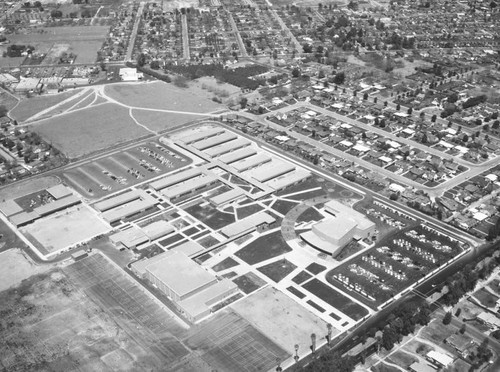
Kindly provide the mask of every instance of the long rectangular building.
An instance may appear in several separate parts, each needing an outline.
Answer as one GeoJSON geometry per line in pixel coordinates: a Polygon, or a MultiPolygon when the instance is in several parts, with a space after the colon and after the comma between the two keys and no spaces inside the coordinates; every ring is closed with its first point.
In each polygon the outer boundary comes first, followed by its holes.
{"type": "Polygon", "coordinates": [[[257,229],[259,226],[272,224],[276,221],[274,217],[269,214],[265,212],[259,212],[243,219],[235,222],[221,229],[221,233],[227,237],[230,238],[237,236],[244,233],[249,233],[257,229]]]}
{"type": "Polygon", "coordinates": [[[192,178],[197,177],[203,174],[201,170],[197,168],[190,168],[180,172],[167,176],[156,181],[150,183],[150,185],[154,190],[159,191],[163,189],[177,184],[188,180],[192,178]]]}
{"type": "Polygon", "coordinates": [[[94,207],[101,212],[103,212],[116,207],[135,200],[139,199],[141,195],[139,191],[134,189],[121,194],[99,202],[94,204],[94,207]]]}
{"type": "Polygon", "coordinates": [[[243,172],[250,169],[260,165],[271,161],[272,159],[268,156],[264,154],[260,153],[259,153],[254,156],[249,157],[239,161],[232,164],[231,165],[235,170],[239,172],[243,172]]]}
{"type": "Polygon", "coordinates": [[[244,138],[237,138],[237,139],[230,141],[218,146],[209,148],[204,151],[204,153],[212,157],[217,157],[224,154],[250,145],[251,142],[244,138]]]}
{"type": "Polygon", "coordinates": [[[71,194],[71,195],[55,200],[51,202],[35,208],[32,210],[37,213],[42,217],[70,207],[75,205],[81,203],[81,200],[75,195],[71,194]]]}
{"type": "Polygon", "coordinates": [[[169,199],[173,199],[203,188],[211,184],[215,183],[218,179],[211,175],[207,175],[207,176],[195,178],[187,181],[181,184],[177,184],[169,188],[162,191],[162,195],[169,199]]]}
{"type": "Polygon", "coordinates": [[[251,147],[246,147],[220,156],[218,159],[219,160],[223,163],[228,164],[230,164],[249,157],[254,155],[258,152],[255,148],[251,147]]]}
{"type": "Polygon", "coordinates": [[[310,172],[302,168],[298,168],[293,171],[272,179],[266,182],[267,185],[277,191],[298,183],[303,181],[311,176],[310,172]]]}
{"type": "Polygon", "coordinates": [[[236,134],[228,132],[223,133],[213,137],[207,138],[207,139],[191,143],[191,146],[196,149],[201,151],[224,143],[239,138],[236,134]]]}
{"type": "Polygon", "coordinates": [[[242,189],[241,190],[238,186],[237,188],[233,189],[221,194],[215,196],[209,199],[210,203],[211,203],[218,207],[231,202],[245,195],[245,194],[242,189]]]}
{"type": "Polygon", "coordinates": [[[210,128],[205,130],[197,131],[192,131],[187,135],[178,139],[182,142],[186,144],[190,144],[195,142],[209,138],[225,132],[224,128],[218,127],[216,128],[210,128]]]}
{"type": "Polygon", "coordinates": [[[102,215],[103,219],[109,223],[113,223],[153,207],[160,202],[152,196],[148,194],[143,190],[139,190],[142,191],[141,198],[106,211],[102,215]]]}
{"type": "Polygon", "coordinates": [[[271,162],[250,170],[246,175],[251,177],[260,182],[265,182],[277,177],[284,175],[295,170],[295,166],[292,164],[280,161],[274,160],[271,162]]]}

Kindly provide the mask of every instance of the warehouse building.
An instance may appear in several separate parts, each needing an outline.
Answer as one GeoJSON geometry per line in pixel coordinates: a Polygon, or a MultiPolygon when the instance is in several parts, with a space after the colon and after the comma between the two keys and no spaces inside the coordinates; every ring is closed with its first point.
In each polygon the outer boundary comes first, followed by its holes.
{"type": "Polygon", "coordinates": [[[203,177],[199,177],[192,179],[190,179],[184,183],[180,183],[166,189],[161,192],[164,197],[170,200],[172,200],[198,191],[219,181],[217,178],[211,175],[207,175],[203,177]]]}
{"type": "Polygon", "coordinates": [[[273,159],[273,161],[269,163],[262,165],[247,172],[245,175],[253,178],[259,182],[265,182],[277,177],[284,175],[291,172],[295,170],[295,166],[289,163],[273,159]]]}
{"type": "Polygon", "coordinates": [[[238,172],[243,172],[255,167],[259,166],[272,160],[269,156],[268,156],[264,154],[260,153],[253,156],[245,158],[245,159],[239,161],[232,164],[230,165],[238,172]]]}
{"type": "Polygon", "coordinates": [[[94,206],[98,211],[103,212],[141,198],[141,194],[140,190],[136,190],[134,189],[107,199],[94,204],[94,206]]]}
{"type": "Polygon", "coordinates": [[[217,207],[221,207],[225,205],[241,198],[245,196],[245,194],[243,190],[238,187],[223,193],[210,198],[209,201],[212,204],[217,207]]]}
{"type": "Polygon", "coordinates": [[[203,152],[213,158],[217,157],[222,155],[245,147],[250,146],[251,142],[243,138],[237,138],[237,139],[227,142],[221,145],[209,148],[203,152]]]}
{"type": "Polygon", "coordinates": [[[179,141],[183,142],[183,143],[188,145],[192,143],[206,139],[224,133],[225,131],[224,129],[220,127],[215,127],[217,128],[212,128],[206,129],[199,131],[192,131],[187,135],[180,138],[179,137],[179,141]]]}
{"type": "Polygon", "coordinates": [[[222,228],[220,232],[228,238],[232,238],[236,236],[249,233],[262,228],[266,228],[277,220],[275,218],[266,212],[259,212],[243,219],[237,221],[233,223],[222,228]]]}
{"type": "Polygon", "coordinates": [[[163,189],[191,179],[200,176],[204,173],[198,168],[190,168],[180,172],[167,176],[156,181],[150,183],[150,185],[155,191],[159,191],[163,189]]]}
{"type": "Polygon", "coordinates": [[[220,281],[214,276],[193,261],[181,251],[171,250],[148,259],[144,259],[136,262],[131,265],[131,269],[135,274],[145,278],[166,295],[173,301],[177,308],[186,318],[192,322],[196,322],[207,316],[211,313],[211,307],[217,303],[239,292],[237,285],[227,279],[223,279],[220,281]]]}
{"type": "Polygon", "coordinates": [[[295,185],[306,180],[311,176],[310,172],[302,168],[298,168],[293,171],[272,179],[265,183],[274,190],[278,191],[290,186],[295,185]]]}
{"type": "Polygon", "coordinates": [[[302,239],[312,246],[324,252],[334,255],[346,244],[353,239],[358,240],[369,237],[375,233],[375,224],[364,215],[341,203],[335,200],[333,200],[325,204],[325,210],[330,216],[324,220],[313,225],[312,230],[305,232],[300,235],[302,239]]]}
{"type": "Polygon", "coordinates": [[[157,199],[150,195],[144,190],[136,190],[139,194],[139,199],[135,199],[132,201],[121,204],[113,208],[107,210],[102,213],[102,218],[111,224],[132,216],[136,214],[147,210],[156,206],[159,202],[157,199]]]}
{"type": "Polygon", "coordinates": [[[192,147],[197,150],[202,151],[221,144],[237,139],[239,137],[235,134],[230,132],[225,132],[218,135],[199,141],[192,143],[191,144],[192,147]]]}

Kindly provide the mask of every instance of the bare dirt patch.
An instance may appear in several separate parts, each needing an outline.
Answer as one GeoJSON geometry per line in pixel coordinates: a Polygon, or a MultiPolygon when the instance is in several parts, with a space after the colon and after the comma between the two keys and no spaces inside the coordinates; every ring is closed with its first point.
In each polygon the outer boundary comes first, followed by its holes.
{"type": "MultiPolygon", "coordinates": [[[[280,346],[291,352],[294,344],[299,344],[299,350],[306,350],[310,344],[310,336],[313,332],[317,335],[318,341],[326,336],[327,332],[326,322],[316,316],[275,288],[267,287],[250,295],[246,298],[236,303],[231,305],[231,308],[260,330],[280,346]]],[[[336,329],[332,329],[332,337],[339,333],[336,329]]]]}
{"type": "Polygon", "coordinates": [[[50,269],[51,267],[47,265],[42,266],[35,264],[21,249],[11,249],[0,253],[1,270],[0,271],[0,292],[12,287],[19,285],[23,280],[28,278],[33,275],[43,273],[50,269]]]}
{"type": "Polygon", "coordinates": [[[203,116],[197,115],[182,114],[154,111],[145,110],[139,109],[132,110],[132,114],[139,123],[156,132],[160,132],[178,127],[195,120],[203,119],[203,116]]]}

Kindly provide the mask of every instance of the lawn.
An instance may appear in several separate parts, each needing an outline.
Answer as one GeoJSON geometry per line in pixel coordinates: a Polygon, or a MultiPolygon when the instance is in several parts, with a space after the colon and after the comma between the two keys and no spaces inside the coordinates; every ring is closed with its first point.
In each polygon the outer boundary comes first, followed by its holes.
{"type": "Polygon", "coordinates": [[[474,293],[473,292],[473,297],[477,299],[481,304],[482,305],[488,308],[493,308],[497,305],[496,304],[499,299],[499,297],[482,288],[474,293]]]}
{"type": "Polygon", "coordinates": [[[346,297],[326,284],[316,279],[312,279],[312,280],[303,285],[302,287],[328,304],[355,320],[358,320],[369,314],[365,308],[346,297]]]}
{"type": "Polygon", "coordinates": [[[235,253],[235,255],[251,265],[255,264],[291,251],[292,250],[283,239],[280,231],[277,231],[260,237],[250,243],[235,253]]]}
{"type": "Polygon", "coordinates": [[[40,134],[45,141],[52,144],[70,158],[77,158],[100,150],[107,149],[121,143],[134,140],[151,134],[135,123],[128,114],[128,110],[120,106],[110,103],[106,104],[70,113],[42,121],[30,127],[30,129],[40,134]]]}
{"type": "Polygon", "coordinates": [[[292,277],[292,281],[299,285],[301,284],[312,277],[312,275],[311,275],[305,271],[302,271],[298,274],[293,278],[292,277]]]}
{"type": "Polygon", "coordinates": [[[47,176],[45,177],[33,178],[29,180],[19,182],[12,185],[8,185],[0,190],[0,200],[5,200],[14,199],[46,189],[56,185],[60,183],[60,181],[57,177],[53,176],[47,176]]]}
{"type": "Polygon", "coordinates": [[[266,282],[252,272],[248,272],[248,273],[240,276],[240,277],[233,279],[233,282],[238,285],[241,291],[242,291],[246,294],[252,293],[266,284],[266,282]]]}
{"type": "Polygon", "coordinates": [[[277,283],[279,282],[297,268],[297,266],[285,259],[279,259],[279,260],[258,268],[259,271],[277,283]]]}
{"type": "Polygon", "coordinates": [[[204,205],[202,208],[201,204],[196,204],[186,208],[185,211],[190,214],[198,220],[204,223],[211,228],[215,230],[218,230],[236,221],[233,214],[224,213],[219,211],[210,204],[204,205]]]}
{"type": "Polygon", "coordinates": [[[217,264],[212,267],[212,268],[215,272],[219,272],[236,266],[239,265],[237,261],[230,257],[228,257],[226,258],[217,264]]]}
{"type": "Polygon", "coordinates": [[[283,215],[285,215],[298,204],[290,201],[288,201],[277,199],[273,204],[271,208],[280,213],[283,215]]]}
{"type": "Polygon", "coordinates": [[[312,207],[310,208],[309,208],[298,217],[297,220],[298,223],[303,222],[320,221],[325,217],[314,208],[312,207]]]}
{"type": "Polygon", "coordinates": [[[133,109],[132,112],[133,117],[141,124],[144,125],[151,130],[155,132],[161,132],[173,129],[174,128],[179,127],[187,123],[203,118],[203,116],[197,115],[177,113],[163,112],[138,109],[133,109]]]}
{"type": "Polygon", "coordinates": [[[133,84],[115,84],[106,86],[105,91],[107,95],[120,102],[135,108],[147,108],[169,110],[199,113],[205,113],[215,111],[224,107],[208,98],[205,91],[199,94],[190,89],[182,89],[167,83],[155,81],[151,83],[133,84]]]}
{"type": "Polygon", "coordinates": [[[240,220],[245,218],[262,210],[264,210],[262,206],[258,204],[253,204],[243,207],[239,208],[238,207],[236,211],[238,218],[240,220]]]}
{"type": "Polygon", "coordinates": [[[306,270],[315,275],[316,275],[326,270],[326,267],[317,263],[313,262],[308,267],[307,265],[306,270]]]}
{"type": "Polygon", "coordinates": [[[500,295],[500,280],[498,279],[494,279],[488,284],[489,288],[493,290],[497,295],[500,295]]]}
{"type": "Polygon", "coordinates": [[[73,96],[81,91],[81,89],[76,89],[57,94],[37,96],[35,97],[22,99],[20,103],[8,114],[18,121],[18,122],[22,122],[36,114],[41,111],[49,108],[73,96]]]}
{"type": "Polygon", "coordinates": [[[402,351],[398,351],[392,354],[391,354],[387,361],[400,366],[401,367],[406,370],[410,368],[408,367],[414,363],[414,362],[418,362],[418,358],[417,358],[406,352],[402,351]]]}

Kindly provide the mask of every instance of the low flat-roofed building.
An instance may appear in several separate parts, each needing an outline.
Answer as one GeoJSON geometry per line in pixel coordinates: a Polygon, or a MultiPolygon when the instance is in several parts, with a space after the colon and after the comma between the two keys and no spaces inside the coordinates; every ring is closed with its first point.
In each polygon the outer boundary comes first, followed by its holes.
{"type": "Polygon", "coordinates": [[[70,195],[35,208],[34,207],[34,211],[43,217],[64,209],[68,208],[77,204],[81,203],[81,200],[76,196],[70,193],[70,195]]]}
{"type": "Polygon", "coordinates": [[[275,222],[275,218],[269,214],[265,212],[260,212],[235,222],[222,228],[220,231],[225,237],[231,238],[245,233],[249,233],[255,230],[259,227],[263,225],[267,226],[275,222]]]}
{"type": "Polygon", "coordinates": [[[271,161],[272,159],[268,156],[262,153],[257,154],[234,163],[230,165],[238,172],[243,172],[260,165],[271,161]]]}
{"type": "Polygon", "coordinates": [[[110,240],[114,245],[118,246],[122,246],[129,249],[135,249],[138,245],[143,244],[149,241],[147,236],[139,227],[133,226],[125,230],[120,231],[110,236],[110,240]]]}
{"type": "Polygon", "coordinates": [[[0,203],[0,210],[7,218],[20,213],[23,212],[23,208],[18,205],[13,199],[0,203]]]}
{"type": "Polygon", "coordinates": [[[225,132],[224,128],[220,127],[215,127],[217,128],[211,128],[205,129],[198,131],[191,131],[186,135],[178,139],[181,142],[188,144],[209,138],[225,132]]]}
{"type": "Polygon", "coordinates": [[[163,292],[176,302],[179,302],[191,296],[216,283],[217,278],[208,272],[181,252],[171,250],[157,256],[161,256],[154,262],[146,267],[146,278],[154,284],[163,292]]]}
{"type": "Polygon", "coordinates": [[[203,174],[201,170],[197,168],[190,168],[180,172],[164,177],[156,181],[150,183],[150,185],[155,191],[159,191],[165,188],[175,185],[179,183],[184,182],[192,178],[197,177],[203,174]]]}
{"type": "Polygon", "coordinates": [[[20,227],[28,224],[36,220],[41,217],[40,216],[37,212],[33,211],[31,212],[26,212],[22,212],[17,214],[10,217],[9,221],[17,227],[20,227]]]}
{"type": "Polygon", "coordinates": [[[332,217],[328,217],[324,220],[313,225],[312,230],[302,233],[301,238],[312,246],[320,250],[330,254],[335,255],[342,247],[353,239],[358,240],[370,237],[375,231],[375,224],[364,215],[341,203],[335,200],[333,200],[325,204],[325,211],[332,215],[332,217]]]}
{"type": "Polygon", "coordinates": [[[443,353],[433,350],[429,352],[428,352],[426,356],[427,359],[439,367],[446,367],[452,364],[454,359],[451,357],[443,353]]]}
{"type": "Polygon", "coordinates": [[[157,199],[150,195],[145,192],[141,193],[141,198],[108,210],[103,213],[102,214],[103,219],[109,223],[113,223],[125,218],[129,217],[153,207],[159,203],[157,199]]]}
{"type": "Polygon", "coordinates": [[[209,200],[210,202],[211,203],[217,207],[219,207],[232,202],[244,196],[245,196],[245,194],[243,190],[238,187],[228,191],[210,198],[209,200]]]}
{"type": "Polygon", "coordinates": [[[180,252],[191,258],[205,251],[205,248],[198,243],[194,241],[188,241],[186,242],[181,244],[171,249],[180,252]]]}
{"type": "Polygon", "coordinates": [[[200,177],[188,180],[180,184],[177,184],[161,191],[162,195],[169,199],[174,199],[186,195],[210,185],[218,181],[218,179],[211,175],[207,175],[203,177],[200,177]]]}
{"type": "Polygon", "coordinates": [[[291,172],[295,170],[295,165],[286,162],[275,160],[271,162],[265,164],[253,169],[249,170],[245,175],[251,177],[260,182],[265,182],[277,177],[284,175],[291,172]]]}
{"type": "Polygon", "coordinates": [[[257,150],[255,148],[251,147],[247,147],[237,150],[233,151],[229,153],[222,155],[217,159],[220,161],[226,164],[231,164],[238,161],[245,159],[256,154],[257,154],[257,150]]]}
{"type": "Polygon", "coordinates": [[[184,314],[191,322],[195,322],[209,315],[211,312],[210,306],[215,304],[230,296],[239,292],[237,285],[228,279],[222,279],[222,280],[214,284],[193,296],[182,301],[178,304],[184,314]]]}
{"type": "Polygon", "coordinates": [[[272,179],[266,182],[268,186],[277,191],[281,190],[289,186],[297,184],[307,179],[311,176],[310,172],[306,170],[301,168],[297,168],[292,172],[286,173],[286,174],[272,179]]]}
{"type": "Polygon", "coordinates": [[[421,362],[415,362],[409,366],[409,370],[412,372],[436,372],[436,369],[425,363],[421,362]]]}
{"type": "Polygon", "coordinates": [[[108,210],[122,205],[129,202],[139,199],[141,196],[141,190],[134,189],[99,202],[95,203],[94,207],[101,212],[104,212],[108,210]]]}
{"type": "Polygon", "coordinates": [[[230,141],[218,146],[209,148],[203,152],[213,158],[245,147],[250,145],[251,142],[244,138],[239,138],[230,141]]]}
{"type": "Polygon", "coordinates": [[[483,312],[478,315],[477,316],[477,320],[490,327],[500,327],[500,319],[493,314],[487,312],[483,312]]]}
{"type": "Polygon", "coordinates": [[[59,184],[49,188],[46,190],[54,199],[58,200],[73,194],[71,189],[63,184],[59,184]]]}
{"type": "Polygon", "coordinates": [[[465,356],[467,355],[470,349],[474,344],[474,340],[470,337],[466,335],[459,333],[454,333],[447,338],[446,337],[445,342],[455,349],[460,355],[465,356]]]}
{"type": "Polygon", "coordinates": [[[124,81],[137,81],[143,78],[143,73],[134,68],[120,68],[119,73],[120,78],[124,81]]]}
{"type": "Polygon", "coordinates": [[[142,229],[150,241],[158,239],[175,231],[175,229],[168,221],[164,220],[160,220],[143,227],[142,229]]]}
{"type": "Polygon", "coordinates": [[[191,144],[192,147],[198,150],[202,151],[238,138],[239,137],[235,134],[230,132],[225,132],[215,136],[199,141],[192,143],[191,144]]]}
{"type": "Polygon", "coordinates": [[[71,257],[76,261],[80,260],[88,256],[88,253],[84,250],[79,250],[79,251],[72,253],[71,257]]]}

